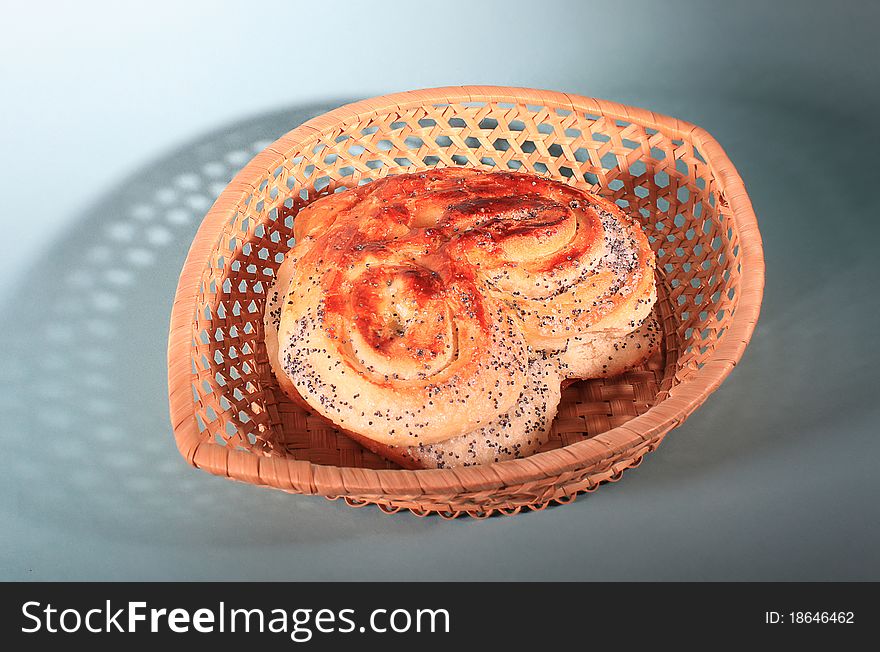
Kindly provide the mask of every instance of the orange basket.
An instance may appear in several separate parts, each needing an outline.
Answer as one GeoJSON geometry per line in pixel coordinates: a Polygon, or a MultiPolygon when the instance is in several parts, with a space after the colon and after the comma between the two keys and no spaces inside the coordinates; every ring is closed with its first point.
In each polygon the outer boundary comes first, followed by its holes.
{"type": "Polygon", "coordinates": [[[634,467],[715,390],[741,358],[758,319],[764,283],[763,251],[755,216],[740,176],[717,142],[702,128],[642,109],[572,94],[520,88],[467,86],[405,92],[357,102],[308,121],[269,145],[235,176],[202,221],[181,274],[172,312],[168,351],[170,412],[178,448],[189,463],[217,475],[292,492],[344,499],[351,506],[375,504],[389,514],[406,508],[419,516],[437,512],[443,516],[507,514],[567,502],[634,467]],[[291,242],[296,212],[318,197],[388,175],[453,165],[536,173],[592,190],[614,200],[642,224],[657,255],[660,315],[664,332],[663,348],[641,367],[615,378],[580,381],[565,389],[549,443],[529,458],[473,467],[414,471],[401,469],[367,451],[319,418],[288,400],[272,374],[263,341],[262,315],[268,287],[291,242]]]}

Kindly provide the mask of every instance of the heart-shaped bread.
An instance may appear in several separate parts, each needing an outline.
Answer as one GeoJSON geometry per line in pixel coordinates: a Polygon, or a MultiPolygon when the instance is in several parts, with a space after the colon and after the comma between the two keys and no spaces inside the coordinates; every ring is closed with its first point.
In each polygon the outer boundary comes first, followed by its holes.
{"type": "Polygon", "coordinates": [[[517,173],[489,173],[463,168],[449,168],[390,177],[321,198],[299,212],[294,223],[295,243],[279,269],[265,308],[266,349],[282,390],[372,450],[409,468],[478,464],[531,455],[548,437],[564,379],[614,375],[642,362],[659,342],[657,323],[651,315],[656,296],[653,253],[640,227],[614,204],[588,192],[541,177],[517,173]]]}

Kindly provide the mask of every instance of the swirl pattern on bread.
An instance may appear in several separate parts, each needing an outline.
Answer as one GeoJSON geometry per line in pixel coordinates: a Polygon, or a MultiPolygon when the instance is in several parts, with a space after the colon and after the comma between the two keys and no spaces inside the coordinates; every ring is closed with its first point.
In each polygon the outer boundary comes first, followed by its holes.
{"type": "Polygon", "coordinates": [[[294,226],[295,244],[278,271],[265,310],[267,354],[283,391],[379,454],[411,468],[487,463],[531,454],[548,438],[563,379],[591,377],[625,369],[641,362],[656,346],[649,315],[656,298],[653,254],[640,228],[613,203],[559,182],[520,173],[487,173],[461,168],[449,168],[391,177],[320,199],[298,213],[294,226]]]}

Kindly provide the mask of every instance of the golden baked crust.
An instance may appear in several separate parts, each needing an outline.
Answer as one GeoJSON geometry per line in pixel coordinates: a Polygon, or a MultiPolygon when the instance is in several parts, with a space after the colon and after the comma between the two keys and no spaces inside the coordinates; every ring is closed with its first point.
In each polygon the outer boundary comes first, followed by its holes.
{"type": "Polygon", "coordinates": [[[640,228],[612,203],[564,184],[520,173],[486,173],[459,167],[387,178],[318,200],[298,213],[293,231],[296,243],[284,261],[269,292],[265,315],[267,353],[282,389],[378,453],[409,467],[481,463],[529,454],[545,441],[559,400],[559,384],[563,378],[602,376],[597,366],[578,357],[611,357],[603,371],[635,365],[634,349],[651,345],[643,327],[655,300],[653,252],[640,228]],[[616,342],[631,332],[632,347],[608,355],[616,342]]]}

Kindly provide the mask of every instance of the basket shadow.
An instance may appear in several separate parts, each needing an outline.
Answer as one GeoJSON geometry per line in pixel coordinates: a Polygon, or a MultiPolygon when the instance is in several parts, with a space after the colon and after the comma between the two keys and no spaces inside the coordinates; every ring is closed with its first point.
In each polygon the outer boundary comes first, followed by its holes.
{"type": "Polygon", "coordinates": [[[306,120],[344,103],[340,101],[290,108],[238,122],[186,144],[148,164],[101,196],[67,231],[41,254],[2,307],[2,324],[9,346],[1,373],[7,390],[2,397],[7,464],[0,485],[17,517],[52,522],[67,529],[84,529],[107,537],[170,544],[213,542],[259,545],[284,541],[331,540],[362,535],[377,527],[399,531],[429,528],[431,522],[412,518],[388,518],[372,510],[356,510],[315,497],[295,496],[229,482],[187,467],[177,452],[168,417],[166,349],[169,317],[180,270],[202,216],[238,169],[276,138],[306,120]]]}

